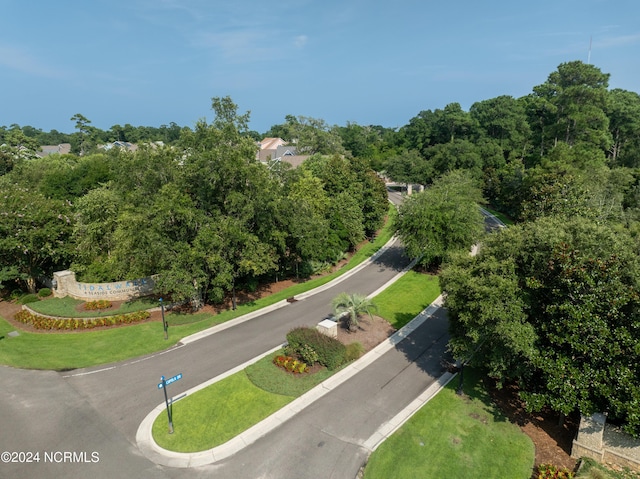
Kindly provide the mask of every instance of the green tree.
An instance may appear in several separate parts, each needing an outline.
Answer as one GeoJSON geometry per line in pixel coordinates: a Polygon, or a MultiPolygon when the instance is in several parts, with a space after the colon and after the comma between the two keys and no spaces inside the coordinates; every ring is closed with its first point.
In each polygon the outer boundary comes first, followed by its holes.
{"type": "Polygon", "coordinates": [[[85,154],[88,150],[94,146],[93,141],[93,137],[97,130],[91,126],[91,121],[81,114],[77,113],[72,116],[70,120],[75,122],[75,127],[77,131],[73,142],[74,150],[77,153],[81,156],[85,154]]]}
{"type": "Polygon", "coordinates": [[[3,271],[2,275],[4,280],[14,279],[22,282],[32,294],[36,291],[38,278],[51,275],[58,268],[66,265],[71,253],[69,239],[72,229],[72,213],[67,202],[47,199],[38,192],[5,182],[0,182],[0,262],[3,271]],[[16,276],[8,279],[9,273],[16,276]]]}
{"type": "Polygon", "coordinates": [[[609,119],[609,128],[612,135],[613,141],[610,149],[608,155],[613,165],[621,165],[631,167],[640,167],[640,94],[620,89],[613,89],[608,94],[606,111],[609,119]]]}
{"type": "Polygon", "coordinates": [[[373,319],[372,312],[376,310],[376,304],[370,299],[363,295],[356,293],[350,293],[342,292],[332,300],[332,305],[334,316],[338,318],[343,317],[344,323],[348,330],[353,331],[359,326],[359,320],[362,315],[367,314],[373,319]]]}
{"type": "Polygon", "coordinates": [[[509,228],[487,237],[476,257],[456,256],[440,278],[450,319],[451,343],[455,356],[487,367],[499,382],[516,381],[528,407],[536,411],[546,406],[565,415],[575,410],[587,415],[602,410],[625,423],[628,431],[640,434],[640,402],[638,333],[640,329],[637,245],[627,233],[576,216],[571,218],[548,217],[509,228]]]}
{"type": "Polygon", "coordinates": [[[72,238],[76,247],[76,251],[72,270],[76,271],[84,280],[97,282],[114,280],[113,273],[109,268],[113,260],[112,253],[116,247],[114,236],[120,214],[124,207],[123,198],[112,189],[105,185],[94,189],[75,201],[75,220],[72,238]]]}
{"type": "Polygon", "coordinates": [[[489,138],[496,140],[505,153],[506,158],[514,154],[519,157],[523,157],[526,153],[531,132],[527,119],[524,103],[506,94],[492,99],[474,103],[471,107],[469,112],[470,116],[477,124],[480,131],[489,138]]]}
{"type": "Polygon", "coordinates": [[[423,158],[417,150],[404,150],[399,152],[395,155],[389,158],[387,163],[386,174],[389,178],[396,182],[403,183],[407,183],[427,184],[433,176],[432,165],[423,158]]]}
{"type": "Polygon", "coordinates": [[[474,180],[465,172],[456,170],[436,180],[433,185],[422,192],[408,197],[400,207],[395,227],[410,257],[421,257],[420,263],[426,266],[438,266],[453,252],[461,249],[469,251],[471,247],[479,238],[483,230],[483,219],[478,205],[483,202],[480,190],[474,180]]]}
{"type": "Polygon", "coordinates": [[[533,101],[530,105],[539,104],[537,111],[545,111],[553,114],[540,116],[543,120],[542,128],[548,131],[548,135],[539,129],[538,133],[543,135],[542,142],[546,142],[548,148],[562,141],[572,146],[581,142],[586,142],[607,152],[613,143],[609,129],[609,120],[605,112],[607,100],[607,91],[609,75],[601,72],[597,67],[577,61],[560,64],[557,70],[550,74],[545,84],[533,88],[534,96],[542,101],[537,102],[533,101]],[[551,107],[539,108],[546,103],[550,103],[551,107]]]}

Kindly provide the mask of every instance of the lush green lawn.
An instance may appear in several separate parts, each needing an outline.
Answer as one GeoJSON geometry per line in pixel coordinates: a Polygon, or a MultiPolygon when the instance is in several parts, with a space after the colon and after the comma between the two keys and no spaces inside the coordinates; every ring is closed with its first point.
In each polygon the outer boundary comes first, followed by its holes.
{"type": "Polygon", "coordinates": [[[152,322],[100,331],[91,331],[71,333],[35,333],[20,331],[19,337],[8,337],[7,333],[16,329],[5,320],[0,320],[0,364],[21,368],[36,369],[66,370],[119,361],[162,350],[176,343],[180,338],[202,329],[201,324],[212,325],[212,320],[191,325],[169,327],[169,340],[164,340],[164,334],[161,322],[152,322]]]}
{"type": "Polygon", "coordinates": [[[292,397],[278,395],[267,392],[253,385],[245,373],[241,371],[173,404],[173,416],[174,434],[168,434],[168,419],[166,414],[160,415],[153,424],[152,433],[156,442],[163,448],[179,452],[195,452],[209,449],[227,441],[279,409],[292,400],[292,397]]]}
{"type": "MultiPolygon", "coordinates": [[[[240,305],[235,311],[229,310],[214,316],[205,314],[191,315],[178,315],[170,314],[166,316],[169,323],[169,340],[164,340],[164,334],[161,323],[153,322],[100,331],[88,331],[72,333],[32,333],[20,331],[20,337],[7,337],[7,333],[16,329],[0,317],[0,364],[29,369],[47,369],[64,370],[90,366],[123,360],[159,351],[175,345],[181,338],[224,322],[325,284],[361,263],[381,248],[393,235],[388,221],[374,241],[363,246],[350,260],[348,264],[334,273],[299,284],[275,294],[250,303],[240,305]]],[[[38,310],[46,314],[55,314],[51,311],[68,311],[75,310],[76,300],[57,301],[46,300],[34,303],[38,310]],[[44,305],[50,301],[54,302],[52,307],[44,305]],[[49,312],[45,313],[43,307],[49,312]]],[[[396,209],[390,205],[389,215],[394,216],[396,209]]],[[[131,303],[139,305],[143,301],[131,303]]]]}
{"type": "Polygon", "coordinates": [[[160,446],[166,449],[179,452],[195,452],[212,448],[229,440],[278,410],[295,398],[314,387],[334,373],[324,369],[312,375],[295,376],[273,365],[272,358],[283,351],[279,351],[269,355],[245,369],[183,399],[175,403],[173,407],[174,434],[168,434],[168,419],[166,414],[161,414],[155,421],[152,428],[153,437],[160,446]]]}
{"type": "Polygon", "coordinates": [[[379,447],[371,456],[365,470],[365,479],[456,478],[530,479],[535,456],[534,443],[515,425],[510,423],[496,408],[483,388],[478,374],[465,369],[465,395],[457,396],[455,392],[457,383],[455,379],[424,406],[406,423],[379,447]]]}
{"type": "Polygon", "coordinates": [[[373,299],[378,309],[376,314],[384,318],[397,329],[405,325],[433,302],[440,294],[438,276],[429,275],[410,271],[373,299]]]}

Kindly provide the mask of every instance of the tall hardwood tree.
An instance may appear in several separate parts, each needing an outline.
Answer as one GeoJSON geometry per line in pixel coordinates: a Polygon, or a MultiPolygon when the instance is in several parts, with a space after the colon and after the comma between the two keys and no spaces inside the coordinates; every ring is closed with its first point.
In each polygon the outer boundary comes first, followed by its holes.
{"type": "Polygon", "coordinates": [[[479,238],[483,230],[483,221],[479,206],[483,201],[480,190],[476,183],[466,171],[456,170],[436,180],[433,185],[423,192],[409,196],[400,207],[396,222],[396,229],[410,257],[421,257],[420,263],[426,266],[438,266],[452,253],[461,249],[469,251],[472,246],[479,238]]]}

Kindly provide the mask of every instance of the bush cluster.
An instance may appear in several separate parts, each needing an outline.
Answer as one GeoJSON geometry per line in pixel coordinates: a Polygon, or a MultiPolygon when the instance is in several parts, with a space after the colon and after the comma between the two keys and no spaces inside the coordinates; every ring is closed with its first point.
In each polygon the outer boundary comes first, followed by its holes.
{"type": "Polygon", "coordinates": [[[34,314],[24,310],[15,314],[15,320],[23,323],[32,325],[35,329],[46,330],[81,330],[107,326],[113,326],[127,324],[132,324],[143,321],[149,318],[150,313],[146,311],[140,311],[132,313],[106,317],[102,318],[91,318],[87,319],[75,318],[51,318],[34,314]]]}
{"type": "Polygon", "coordinates": [[[33,303],[39,301],[38,295],[34,294],[26,294],[19,299],[19,303],[24,305],[26,304],[33,303]]]}
{"type": "Polygon", "coordinates": [[[538,466],[538,472],[537,479],[572,479],[575,475],[574,473],[566,468],[559,468],[551,464],[542,464],[538,466]]]}
{"type": "Polygon", "coordinates": [[[346,350],[345,357],[347,362],[353,361],[361,357],[364,352],[364,346],[359,342],[354,342],[346,345],[346,350]]]}
{"type": "Polygon", "coordinates": [[[290,372],[300,374],[305,373],[309,371],[309,366],[304,362],[298,360],[290,356],[278,355],[274,357],[273,362],[276,366],[280,367],[290,372]]]}
{"type": "Polygon", "coordinates": [[[317,361],[328,369],[333,370],[337,368],[346,362],[346,347],[338,340],[325,335],[321,333],[314,328],[304,327],[298,327],[290,331],[286,336],[290,351],[301,357],[305,354],[309,354],[309,347],[317,356],[317,361]]]}
{"type": "Polygon", "coordinates": [[[38,291],[38,295],[40,298],[44,298],[47,297],[51,295],[51,289],[49,288],[42,288],[38,291]]]}
{"type": "Polygon", "coordinates": [[[103,299],[99,300],[89,301],[84,304],[84,308],[87,310],[98,310],[110,308],[113,304],[108,300],[103,299]]]}

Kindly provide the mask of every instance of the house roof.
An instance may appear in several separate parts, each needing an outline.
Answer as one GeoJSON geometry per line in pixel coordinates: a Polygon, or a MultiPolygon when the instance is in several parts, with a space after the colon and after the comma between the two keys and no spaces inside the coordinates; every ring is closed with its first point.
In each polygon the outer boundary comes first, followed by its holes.
{"type": "Polygon", "coordinates": [[[69,154],[71,151],[71,145],[68,143],[63,143],[58,145],[47,145],[41,146],[41,151],[36,153],[38,157],[43,157],[47,156],[51,154],[69,154]]]}
{"type": "Polygon", "coordinates": [[[279,146],[286,144],[286,143],[283,139],[279,138],[271,138],[267,137],[262,140],[259,144],[261,150],[266,149],[275,149],[279,146]]]}

